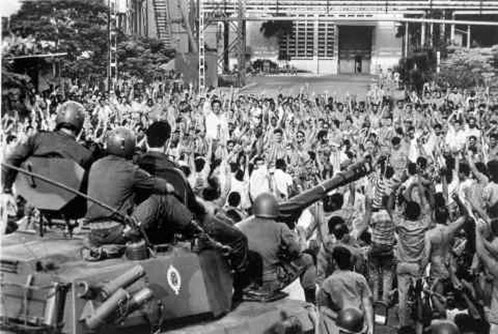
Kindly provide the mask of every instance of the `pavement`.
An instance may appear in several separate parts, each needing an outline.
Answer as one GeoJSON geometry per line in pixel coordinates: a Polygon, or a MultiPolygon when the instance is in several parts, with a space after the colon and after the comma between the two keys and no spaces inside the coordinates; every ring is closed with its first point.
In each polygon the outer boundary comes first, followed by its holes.
{"type": "Polygon", "coordinates": [[[370,75],[338,75],[314,76],[307,74],[300,74],[296,75],[281,75],[255,76],[247,77],[246,82],[246,86],[241,90],[245,93],[272,96],[277,96],[280,92],[284,94],[297,94],[304,89],[309,91],[309,93],[323,94],[344,96],[348,93],[351,95],[355,95],[360,98],[364,98],[372,83],[375,83],[377,77],[370,75]]]}

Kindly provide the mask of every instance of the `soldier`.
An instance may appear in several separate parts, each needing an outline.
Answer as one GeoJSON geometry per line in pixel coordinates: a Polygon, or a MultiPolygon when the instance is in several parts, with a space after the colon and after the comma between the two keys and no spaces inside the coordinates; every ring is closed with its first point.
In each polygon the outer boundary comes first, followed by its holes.
{"type": "Polygon", "coordinates": [[[138,160],[138,165],[146,171],[155,176],[172,183],[176,191],[180,196],[182,202],[189,209],[205,231],[216,240],[231,247],[232,251],[230,257],[230,262],[232,267],[237,273],[234,280],[234,285],[237,298],[241,296],[243,286],[238,277],[245,274],[247,262],[247,241],[245,236],[237,229],[216,216],[208,214],[207,210],[197,200],[189,184],[184,175],[175,162],[171,161],[164,152],[168,144],[171,132],[169,124],[165,121],[160,121],[152,124],[147,131],[147,140],[148,152],[141,156],[138,160]]]}
{"type": "MultiPolygon", "coordinates": [[[[108,136],[106,150],[109,155],[95,162],[90,169],[88,191],[89,196],[104,203],[117,210],[124,215],[130,215],[136,222],[138,226],[146,231],[148,236],[153,238],[152,242],[162,242],[169,231],[179,232],[192,236],[201,234],[202,230],[196,223],[193,214],[173,195],[175,188],[163,179],[154,177],[147,172],[132,163],[131,159],[135,150],[136,140],[135,136],[130,130],[123,128],[117,128],[108,136]],[[139,190],[150,196],[138,205],[134,201],[139,190]]],[[[125,226],[122,216],[89,201],[86,218],[91,230],[89,238],[90,246],[99,246],[107,244],[122,244],[126,243],[125,226]]]]}
{"type": "Polygon", "coordinates": [[[361,333],[365,330],[364,323],[364,316],[361,310],[354,308],[346,308],[340,311],[339,311],[337,315],[336,324],[340,331],[340,333],[348,333],[352,334],[357,333],[361,333]]]}
{"type": "MultiPolygon", "coordinates": [[[[14,149],[10,155],[6,157],[6,163],[18,167],[30,157],[57,158],[63,158],[72,160],[79,164],[83,169],[87,170],[93,162],[93,157],[92,152],[77,142],[78,136],[82,130],[85,118],[85,109],[81,104],[73,101],[67,101],[58,108],[57,112],[55,132],[39,132],[30,137],[14,149]]],[[[14,201],[12,195],[12,187],[17,175],[16,171],[8,168],[4,168],[2,177],[3,183],[3,192],[8,195],[8,202],[14,201]]],[[[75,203],[82,204],[78,199],[70,206],[74,209],[68,209],[69,203],[66,210],[73,217],[80,217],[84,215],[84,200],[82,206],[74,205],[75,203]]]]}
{"type": "MultiPolygon", "coordinates": [[[[312,267],[313,261],[309,254],[302,254],[297,238],[286,224],[275,222],[279,215],[278,203],[274,195],[267,193],[263,193],[256,198],[253,207],[254,217],[251,217],[235,225],[246,235],[248,240],[249,250],[258,253],[262,258],[263,266],[262,289],[272,292],[279,290],[291,283],[298,277],[304,278],[306,270],[312,267]]],[[[306,289],[308,284],[301,279],[302,286],[306,289]]]]}
{"type": "Polygon", "coordinates": [[[459,328],[458,328],[454,322],[447,320],[434,320],[431,324],[430,328],[431,334],[459,334],[460,332],[459,328]]]}

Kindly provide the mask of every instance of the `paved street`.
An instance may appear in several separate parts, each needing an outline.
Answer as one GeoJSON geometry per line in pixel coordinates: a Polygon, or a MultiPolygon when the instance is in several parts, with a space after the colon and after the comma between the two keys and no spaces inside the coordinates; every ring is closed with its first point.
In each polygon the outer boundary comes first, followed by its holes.
{"type": "Polygon", "coordinates": [[[318,94],[324,94],[328,92],[329,96],[336,95],[343,96],[347,93],[360,97],[364,97],[368,90],[370,85],[375,81],[376,77],[369,75],[341,75],[315,76],[310,76],[306,74],[300,74],[295,76],[256,76],[247,78],[247,85],[244,91],[250,93],[256,94],[275,95],[281,92],[285,94],[298,94],[303,87],[308,83],[310,92],[314,92],[318,94]]]}

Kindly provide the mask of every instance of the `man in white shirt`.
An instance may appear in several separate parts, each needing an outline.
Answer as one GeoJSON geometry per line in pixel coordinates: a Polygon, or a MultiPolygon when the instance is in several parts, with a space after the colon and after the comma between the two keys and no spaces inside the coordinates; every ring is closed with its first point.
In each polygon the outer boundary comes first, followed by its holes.
{"type": "Polygon", "coordinates": [[[290,174],[286,173],[286,164],[284,159],[277,159],[276,162],[275,169],[273,177],[275,185],[275,189],[278,193],[280,195],[280,199],[287,200],[289,196],[289,190],[293,185],[293,180],[290,174]]]}
{"type": "Polygon", "coordinates": [[[271,192],[270,190],[270,186],[269,182],[270,178],[267,167],[265,166],[264,161],[261,157],[256,157],[254,160],[254,169],[250,177],[249,184],[249,191],[251,199],[254,200],[259,194],[267,192],[271,192]]]}
{"type": "Polygon", "coordinates": [[[217,139],[221,139],[223,133],[228,134],[228,124],[224,116],[221,111],[221,102],[218,100],[213,100],[211,104],[211,110],[208,109],[205,115],[206,138],[217,139]]]}
{"type": "Polygon", "coordinates": [[[464,128],[460,120],[456,120],[454,125],[448,124],[448,131],[446,137],[446,143],[450,148],[451,150],[455,152],[462,149],[464,147],[467,140],[467,133],[464,128]]]}

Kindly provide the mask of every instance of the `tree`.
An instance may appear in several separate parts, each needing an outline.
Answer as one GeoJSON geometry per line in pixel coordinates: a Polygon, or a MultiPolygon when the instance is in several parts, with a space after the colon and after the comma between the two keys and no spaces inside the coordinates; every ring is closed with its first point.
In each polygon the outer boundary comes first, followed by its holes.
{"type": "Polygon", "coordinates": [[[269,38],[275,36],[280,40],[284,38],[292,32],[293,26],[293,21],[275,21],[267,21],[262,24],[260,30],[265,38],[269,38]]]}
{"type": "MultiPolygon", "coordinates": [[[[67,52],[66,56],[57,59],[60,63],[61,76],[68,78],[84,80],[90,83],[101,83],[107,78],[108,52],[108,9],[103,0],[40,0],[24,2],[19,12],[11,17],[10,24],[10,30],[2,32],[4,41],[10,39],[12,45],[8,50],[3,52],[3,57],[40,53],[61,52],[67,52]]],[[[163,43],[156,39],[131,37],[119,32],[118,37],[118,74],[137,78],[147,82],[164,73],[159,66],[166,63],[174,56],[174,51],[166,49],[163,43]]],[[[39,67],[40,59],[32,59],[23,63],[22,67],[39,67]]],[[[43,59],[44,63],[54,61],[49,59],[43,59]]],[[[36,79],[34,73],[31,78],[36,79]]]]}
{"type": "Polygon", "coordinates": [[[147,84],[156,78],[166,75],[167,71],[160,66],[168,63],[174,56],[176,52],[172,49],[168,49],[162,41],[156,39],[135,37],[130,39],[124,39],[118,46],[118,56],[120,76],[133,77],[141,80],[147,84]]]}
{"type": "MultiPolygon", "coordinates": [[[[456,48],[451,51],[447,59],[441,65],[441,70],[439,78],[442,83],[447,83],[450,87],[467,88],[472,88],[478,86],[482,86],[486,85],[485,78],[488,73],[498,74],[498,44],[491,48],[473,48],[469,49],[463,48],[456,48]]],[[[490,82],[492,87],[494,83],[490,82]]]]}
{"type": "Polygon", "coordinates": [[[78,78],[91,76],[99,78],[105,78],[106,68],[107,42],[107,24],[108,10],[103,1],[93,0],[61,0],[51,1],[44,0],[33,2],[25,2],[18,13],[11,17],[10,31],[5,31],[4,35],[12,35],[24,38],[33,37],[37,44],[50,45],[48,52],[67,52],[67,56],[61,59],[61,71],[65,77],[78,78]]]}

